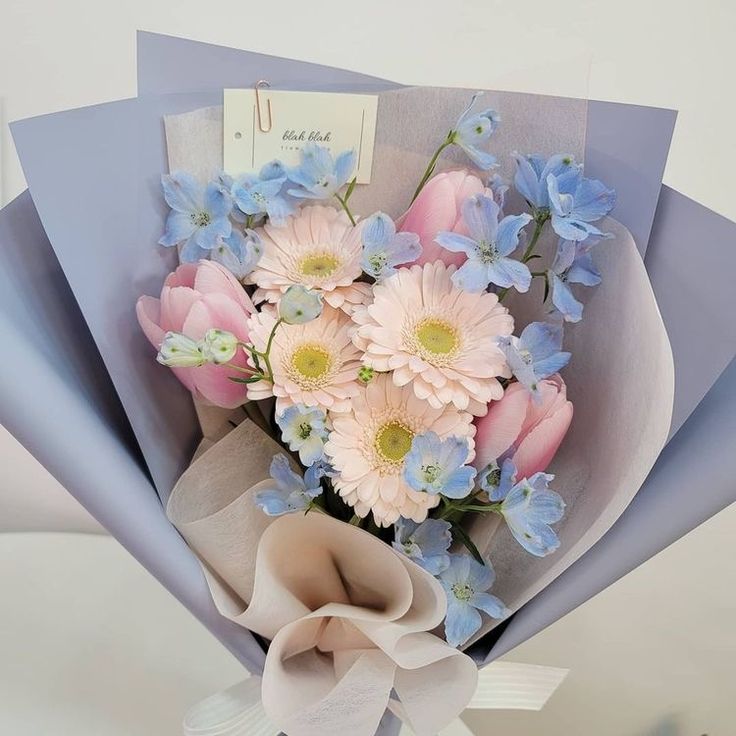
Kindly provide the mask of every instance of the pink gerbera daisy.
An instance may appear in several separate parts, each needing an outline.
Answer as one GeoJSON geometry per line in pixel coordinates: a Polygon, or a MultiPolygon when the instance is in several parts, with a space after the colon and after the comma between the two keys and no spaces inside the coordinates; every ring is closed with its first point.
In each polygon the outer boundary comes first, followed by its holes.
{"type": "Polygon", "coordinates": [[[347,413],[330,415],[333,427],[325,447],[325,452],[337,473],[332,482],[336,489],[361,519],[372,511],[377,525],[388,526],[396,522],[399,516],[419,522],[427,518],[428,511],[439,504],[440,496],[412,489],[403,478],[405,455],[409,452],[414,437],[432,430],[442,439],[452,436],[467,438],[470,446],[469,462],[474,456],[474,427],[471,414],[457,410],[452,404],[436,408],[417,398],[411,388],[396,386],[389,375],[379,375],[353,399],[347,413]]]}
{"type": "MultiPolygon", "coordinates": [[[[273,383],[264,380],[248,385],[248,399],[257,401],[273,395],[276,399],[276,411],[279,415],[290,406],[297,404],[343,413],[349,409],[352,397],[361,392],[357,380],[361,354],[350,340],[351,319],[342,311],[325,307],[318,318],[303,324],[280,324],[274,334],[269,359],[273,373],[273,383]]],[[[268,308],[251,316],[249,323],[250,338],[257,351],[264,352],[277,319],[273,309],[268,308]]]]}
{"type": "Polygon", "coordinates": [[[511,376],[504,355],[495,342],[498,337],[512,334],[513,318],[492,293],[470,293],[457,288],[450,279],[456,268],[438,261],[424,265],[404,268],[374,287],[374,302],[356,310],[352,318],[359,327],[354,337],[355,344],[365,352],[364,363],[378,371],[392,371],[392,381],[399,386],[410,385],[416,396],[437,409],[449,404],[478,416],[486,415],[489,401],[502,398],[503,389],[497,378],[511,376]]]}
{"type": "Polygon", "coordinates": [[[256,303],[263,301],[277,303],[284,292],[292,285],[299,284],[322,293],[326,304],[349,313],[358,304],[364,303],[369,299],[370,287],[367,283],[354,283],[362,272],[361,264],[362,246],[359,226],[352,226],[346,214],[329,206],[306,206],[280,227],[269,224],[258,230],[263,246],[263,253],[257,266],[249,277],[249,282],[259,286],[254,296],[256,303]]]}

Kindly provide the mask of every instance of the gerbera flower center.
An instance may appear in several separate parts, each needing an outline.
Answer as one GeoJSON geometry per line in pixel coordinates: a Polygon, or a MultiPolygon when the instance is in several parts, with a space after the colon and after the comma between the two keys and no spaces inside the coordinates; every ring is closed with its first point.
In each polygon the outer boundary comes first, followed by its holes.
{"type": "Polygon", "coordinates": [[[376,434],[375,445],[377,451],[384,460],[390,463],[400,463],[411,448],[414,432],[403,423],[396,421],[391,421],[380,428],[376,434]]]}
{"type": "Polygon", "coordinates": [[[454,352],[457,349],[459,342],[457,331],[452,325],[444,321],[432,318],[420,322],[416,329],[416,338],[423,349],[435,355],[447,355],[454,352]]]}
{"type": "Polygon", "coordinates": [[[468,602],[473,596],[475,592],[469,584],[465,583],[456,583],[452,585],[452,591],[454,595],[459,601],[468,602]]]}
{"type": "Polygon", "coordinates": [[[340,265],[339,259],[333,255],[328,253],[318,253],[309,255],[302,259],[299,265],[299,270],[304,276],[315,277],[325,277],[334,273],[340,265]]]}
{"type": "Polygon", "coordinates": [[[329,372],[331,365],[331,358],[330,354],[326,349],[319,345],[313,344],[307,344],[299,347],[294,351],[291,360],[291,364],[295,372],[305,379],[313,381],[322,378],[329,372]]]}

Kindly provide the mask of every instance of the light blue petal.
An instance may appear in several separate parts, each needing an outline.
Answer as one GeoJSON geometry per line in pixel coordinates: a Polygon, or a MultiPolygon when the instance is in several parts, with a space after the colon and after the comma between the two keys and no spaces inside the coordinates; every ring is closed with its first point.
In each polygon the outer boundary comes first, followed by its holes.
{"type": "Polygon", "coordinates": [[[542,380],[560,371],[568,364],[572,354],[568,352],[559,352],[534,363],[534,371],[538,379],[542,380]]]}
{"type": "Polygon", "coordinates": [[[488,171],[495,165],[497,161],[496,157],[488,152],[483,151],[473,146],[463,144],[460,140],[457,143],[475,165],[475,166],[483,171],[488,171]]]}
{"type": "Polygon", "coordinates": [[[231,212],[233,203],[231,197],[222,186],[216,183],[209,183],[205,190],[205,209],[213,219],[223,218],[227,218],[231,212]]]}
{"type": "Polygon", "coordinates": [[[601,276],[594,264],[590,253],[585,253],[577,257],[571,266],[566,275],[568,283],[578,283],[590,287],[598,285],[601,281],[601,276]]]}
{"type": "Polygon", "coordinates": [[[558,276],[550,271],[547,276],[551,280],[552,300],[555,307],[564,317],[565,321],[574,323],[579,322],[582,317],[583,309],[582,303],[576,300],[567,284],[562,281],[558,276]]]}
{"type": "Polygon", "coordinates": [[[228,218],[220,218],[211,222],[207,225],[198,229],[193,236],[198,246],[203,249],[210,250],[216,246],[221,239],[229,237],[232,231],[232,225],[228,218]]]}
{"type": "Polygon", "coordinates": [[[579,182],[574,194],[574,213],[576,218],[588,222],[594,222],[608,214],[614,206],[616,201],[616,195],[614,190],[608,188],[600,181],[592,179],[582,178],[579,182]]]}
{"type": "Polygon", "coordinates": [[[266,212],[272,224],[280,226],[285,222],[286,218],[295,213],[296,207],[288,200],[284,197],[276,196],[267,201],[266,208],[266,212]]]}
{"type": "Polygon", "coordinates": [[[505,257],[500,257],[488,267],[491,282],[501,287],[506,288],[513,287],[521,293],[527,292],[530,286],[532,278],[529,268],[525,264],[513,259],[505,257]]]}
{"type": "Polygon", "coordinates": [[[575,163],[574,158],[568,154],[554,154],[544,163],[539,175],[540,181],[545,182],[550,174],[558,178],[569,172],[574,172],[573,176],[577,177],[582,170],[580,166],[575,163]]]}
{"type": "Polygon", "coordinates": [[[520,215],[504,217],[499,224],[496,239],[496,248],[499,254],[503,256],[508,256],[518,247],[520,233],[527,224],[532,221],[532,217],[528,214],[522,214],[520,215]]]}
{"type": "Polygon", "coordinates": [[[531,353],[534,363],[559,351],[562,345],[563,335],[563,329],[561,324],[555,324],[548,322],[532,322],[522,332],[520,336],[520,346],[531,353]]]}
{"type": "Polygon", "coordinates": [[[526,200],[531,205],[538,208],[547,206],[546,186],[542,186],[540,182],[539,173],[533,166],[533,161],[540,162],[539,157],[526,157],[514,152],[513,156],[518,164],[514,178],[514,185],[517,190],[526,200]]]}
{"type": "Polygon", "coordinates": [[[479,293],[486,290],[491,279],[489,267],[477,260],[469,259],[454,273],[451,276],[452,283],[458,288],[471,293],[479,293]]]}
{"type": "Polygon", "coordinates": [[[440,579],[443,584],[449,587],[457,583],[465,584],[468,579],[471,559],[468,555],[462,554],[452,554],[450,565],[447,570],[440,575],[440,579]]]}
{"type": "Polygon", "coordinates": [[[194,233],[197,228],[189,214],[184,213],[173,210],[168,213],[164,235],[158,240],[159,244],[168,247],[174,246],[188,239],[194,233]]]}
{"type": "Polygon", "coordinates": [[[408,232],[401,232],[394,235],[390,243],[390,251],[389,253],[391,265],[396,265],[408,263],[416,260],[422,254],[422,247],[416,234],[408,232]]]}
{"type": "Polygon", "coordinates": [[[472,466],[464,466],[451,473],[443,485],[442,494],[448,498],[457,499],[466,498],[473,488],[476,471],[472,466]]]}
{"type": "Polygon", "coordinates": [[[463,644],[480,629],[482,620],[479,612],[469,604],[458,601],[451,591],[446,591],[448,602],[447,613],[445,623],[445,638],[450,646],[457,647],[463,644]]]}
{"type": "Polygon", "coordinates": [[[361,234],[363,245],[369,248],[383,246],[387,245],[396,232],[396,229],[392,219],[387,215],[382,212],[377,212],[365,221],[361,234]]]}
{"type": "Polygon", "coordinates": [[[203,188],[194,177],[184,171],[177,171],[167,175],[163,175],[161,179],[165,200],[172,209],[184,213],[190,213],[200,211],[204,205],[204,195],[203,188]]]}
{"type": "Polygon", "coordinates": [[[279,516],[290,512],[293,509],[290,509],[286,499],[281,491],[273,489],[261,491],[255,495],[254,501],[262,510],[267,516],[279,516]]]}
{"type": "Polygon", "coordinates": [[[297,491],[305,491],[305,484],[303,478],[293,471],[290,466],[288,459],[284,454],[279,454],[274,456],[270,466],[270,475],[275,480],[282,491],[290,493],[297,491]]]}
{"type": "Polygon", "coordinates": [[[357,160],[357,155],[354,150],[350,150],[341,153],[336,157],[334,170],[336,179],[339,185],[342,186],[349,180],[355,168],[357,160]]]}
{"type": "MultiPolygon", "coordinates": [[[[289,195],[298,199],[321,199],[326,198],[320,193],[316,193],[311,190],[305,189],[298,189],[290,188],[286,191],[289,195]]],[[[328,196],[332,196],[331,194],[328,196]]]]}
{"type": "Polygon", "coordinates": [[[463,220],[472,238],[477,242],[494,243],[497,239],[499,207],[492,198],[484,195],[475,195],[465,199],[461,206],[463,220]]]}
{"type": "Polygon", "coordinates": [[[428,519],[415,527],[407,536],[411,536],[422,551],[425,556],[434,556],[447,552],[452,541],[452,537],[450,532],[451,524],[445,520],[433,519],[428,519]]]}
{"type": "Polygon", "coordinates": [[[277,160],[274,160],[264,165],[260,170],[259,177],[261,180],[280,179],[285,180],[287,177],[286,169],[282,162],[277,160]]]}
{"type": "Polygon", "coordinates": [[[495,581],[495,572],[493,567],[489,562],[482,564],[475,559],[467,555],[462,555],[468,558],[468,574],[465,581],[473,588],[476,593],[489,590],[493,585],[495,581]]]}
{"type": "Polygon", "coordinates": [[[469,602],[474,607],[484,612],[492,618],[498,620],[506,618],[510,613],[509,609],[505,606],[501,600],[495,596],[488,593],[477,593],[469,602]]]}
{"type": "Polygon", "coordinates": [[[552,228],[559,237],[571,241],[580,241],[584,240],[591,235],[598,235],[602,234],[598,229],[582,221],[563,216],[553,213],[551,217],[552,228]]]}
{"type": "Polygon", "coordinates": [[[452,232],[439,232],[434,240],[442,247],[452,252],[462,252],[469,256],[476,254],[478,250],[476,241],[464,235],[452,232]]]}
{"type": "Polygon", "coordinates": [[[489,115],[481,113],[477,113],[465,117],[456,127],[457,136],[456,141],[459,145],[473,147],[489,139],[493,131],[493,124],[489,115]]]}
{"type": "Polygon", "coordinates": [[[458,468],[465,464],[467,460],[469,452],[469,445],[467,439],[462,437],[451,436],[442,443],[441,461],[444,466],[453,470],[458,468]]]}
{"type": "Polygon", "coordinates": [[[576,257],[577,251],[577,243],[574,241],[559,239],[556,254],[552,264],[551,269],[554,273],[560,275],[567,271],[572,265],[576,257]]]}
{"type": "Polygon", "coordinates": [[[186,241],[181,250],[179,257],[181,263],[195,263],[208,257],[209,251],[200,247],[197,242],[195,233],[186,241]]]}
{"type": "MultiPolygon", "coordinates": [[[[321,437],[317,434],[312,433],[309,438],[303,441],[298,450],[300,461],[306,466],[312,466],[324,457],[324,443],[321,437]]],[[[305,482],[308,488],[314,487],[310,482],[307,476],[312,468],[310,467],[305,475],[305,482]]]]}

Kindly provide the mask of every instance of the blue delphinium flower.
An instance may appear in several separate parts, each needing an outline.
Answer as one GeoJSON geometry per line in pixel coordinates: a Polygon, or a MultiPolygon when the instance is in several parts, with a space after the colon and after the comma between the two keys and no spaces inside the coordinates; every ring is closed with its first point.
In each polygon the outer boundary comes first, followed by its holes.
{"type": "Polygon", "coordinates": [[[434,431],[413,437],[410,451],[405,455],[403,476],[408,485],[416,491],[422,491],[432,494],[440,494],[449,498],[463,498],[469,494],[472,489],[476,471],[473,467],[465,464],[468,460],[469,448],[467,439],[453,436],[442,441],[434,431]]]}
{"type": "Polygon", "coordinates": [[[432,575],[438,575],[449,567],[450,561],[449,548],[452,542],[451,524],[445,520],[433,519],[428,519],[419,524],[413,521],[400,517],[395,526],[395,537],[392,544],[394,548],[408,557],[432,575]]]}
{"type": "Polygon", "coordinates": [[[503,500],[506,496],[508,492],[516,483],[516,468],[513,462],[510,458],[505,458],[500,468],[496,461],[492,462],[478,474],[478,483],[480,488],[487,493],[490,501],[495,502],[503,500]]]}
{"type": "Polygon", "coordinates": [[[549,175],[558,176],[569,171],[579,171],[581,167],[575,163],[573,157],[563,154],[557,154],[547,158],[537,155],[523,156],[515,152],[513,155],[517,164],[517,168],[514,179],[514,185],[517,190],[534,210],[548,210],[550,206],[547,181],[549,175]]]}
{"type": "Polygon", "coordinates": [[[510,612],[501,600],[487,592],[492,586],[495,580],[495,573],[489,561],[484,565],[465,554],[452,554],[449,567],[438,576],[445,591],[448,603],[445,624],[445,637],[450,646],[457,647],[463,644],[480,629],[482,621],[480,611],[484,612],[494,619],[502,619],[508,616],[510,612]]]}
{"type": "Polygon", "coordinates": [[[307,510],[313,500],[323,493],[320,481],[325,472],[324,467],[318,463],[313,465],[308,469],[303,477],[292,470],[286,455],[280,454],[273,457],[269,472],[275,485],[271,488],[267,488],[257,493],[254,500],[266,515],[273,516],[279,516],[288,513],[307,510]]]}
{"type": "Polygon", "coordinates": [[[553,304],[568,322],[577,322],[582,318],[583,306],[574,296],[568,284],[577,283],[586,286],[595,286],[601,282],[601,277],[592,260],[591,251],[592,247],[601,241],[599,237],[590,236],[583,241],[560,240],[555,258],[548,273],[553,304]]]}
{"type": "Polygon", "coordinates": [[[323,299],[321,293],[296,283],[288,288],[279,301],[278,310],[279,317],[286,323],[291,325],[304,324],[313,320],[321,315],[323,307],[323,299]]]}
{"type": "Polygon", "coordinates": [[[299,165],[288,169],[287,174],[289,180],[298,185],[298,188],[288,188],[288,194],[297,198],[322,200],[332,198],[350,179],[357,162],[357,155],[353,150],[342,152],[335,160],[327,148],[313,143],[308,143],[300,152],[301,160],[299,165]]]}
{"type": "Polygon", "coordinates": [[[473,112],[472,109],[477,99],[482,93],[475,93],[472,98],[466,110],[462,113],[449,137],[449,141],[460,147],[477,167],[483,170],[488,170],[496,164],[496,158],[488,152],[482,150],[479,146],[487,141],[500,124],[500,116],[491,108],[480,112],[473,112]]]}
{"type": "Polygon", "coordinates": [[[485,195],[476,195],[464,200],[462,207],[462,215],[470,236],[452,232],[439,232],[435,241],[449,251],[466,253],[468,260],[450,277],[457,288],[472,292],[483,292],[491,283],[504,288],[514,287],[521,292],[528,291],[531,281],[531,273],[525,264],[508,257],[518,247],[521,230],[533,219],[529,214],[506,216],[499,222],[500,209],[498,204],[485,195]]]}
{"type": "Polygon", "coordinates": [[[558,493],[548,488],[548,484],[554,479],[554,475],[538,472],[528,478],[522,479],[509,490],[501,504],[500,510],[512,534],[522,547],[535,556],[542,557],[554,552],[561,544],[551,525],[559,521],[564,516],[565,503],[558,493]]]}
{"type": "Polygon", "coordinates": [[[275,161],[263,166],[258,176],[250,174],[241,175],[232,182],[231,189],[231,194],[237,208],[246,215],[254,217],[266,215],[272,224],[279,226],[283,224],[286,218],[296,212],[296,205],[291,197],[284,191],[287,180],[286,171],[280,162],[275,161]]]}
{"type": "Polygon", "coordinates": [[[604,234],[592,224],[609,213],[615,204],[616,198],[614,190],[609,189],[600,181],[583,177],[580,169],[565,172],[559,175],[549,174],[546,181],[549,200],[552,226],[557,235],[567,240],[578,241],[586,239],[589,235],[600,236],[604,234]]]}
{"type": "Polygon", "coordinates": [[[310,466],[323,458],[324,452],[324,444],[327,438],[326,415],[322,410],[315,408],[309,408],[300,404],[288,407],[281,415],[276,415],[276,421],[282,433],[282,438],[288,445],[291,450],[299,453],[299,458],[303,465],[310,466]]]}
{"type": "Polygon", "coordinates": [[[498,345],[504,353],[509,367],[520,383],[524,385],[536,399],[540,396],[538,382],[562,369],[569,361],[571,353],[561,351],[563,332],[561,324],[535,322],[528,325],[518,338],[513,336],[505,336],[498,338],[498,345]]]}
{"type": "Polygon", "coordinates": [[[239,228],[235,227],[228,238],[224,238],[221,243],[211,250],[211,258],[229,270],[237,278],[241,280],[248,276],[258,263],[263,251],[262,242],[259,235],[253,230],[247,229],[244,234],[239,228]]]}
{"type": "Polygon", "coordinates": [[[180,256],[181,262],[195,262],[207,256],[209,251],[217,245],[222,239],[230,236],[232,227],[229,217],[232,207],[232,200],[225,190],[215,182],[202,186],[192,176],[184,172],[176,172],[161,177],[165,200],[172,209],[167,218],[164,235],[159,239],[159,244],[170,247],[184,243],[180,256]]]}
{"type": "Polygon", "coordinates": [[[361,266],[364,272],[379,281],[395,273],[397,265],[408,263],[416,260],[423,251],[417,234],[406,232],[397,232],[393,220],[387,215],[381,212],[377,212],[365,221],[361,234],[363,246],[363,252],[361,266]]]}

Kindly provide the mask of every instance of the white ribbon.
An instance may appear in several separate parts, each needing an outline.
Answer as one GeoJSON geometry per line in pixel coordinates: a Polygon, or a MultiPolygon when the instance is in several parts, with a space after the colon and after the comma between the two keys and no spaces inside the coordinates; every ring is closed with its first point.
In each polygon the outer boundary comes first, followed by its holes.
{"type": "MultiPolygon", "coordinates": [[[[278,736],[279,730],[268,718],[263,708],[260,695],[261,679],[253,676],[231,688],[208,698],[192,708],[185,717],[183,725],[183,736],[278,736]]],[[[541,710],[568,674],[566,669],[508,662],[495,662],[480,670],[477,690],[468,707],[474,709],[488,709],[541,710]]],[[[473,736],[472,732],[460,719],[456,720],[440,732],[438,736],[473,736]]],[[[400,736],[409,736],[413,732],[405,725],[400,736]]]]}

